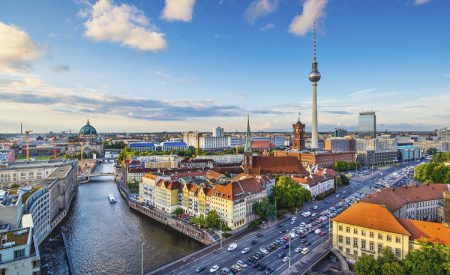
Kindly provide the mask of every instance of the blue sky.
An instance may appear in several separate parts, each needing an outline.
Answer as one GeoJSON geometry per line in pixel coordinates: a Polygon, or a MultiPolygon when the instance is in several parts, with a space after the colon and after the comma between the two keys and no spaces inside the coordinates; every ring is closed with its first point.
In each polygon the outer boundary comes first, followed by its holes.
{"type": "Polygon", "coordinates": [[[246,113],[251,114],[252,128],[258,130],[289,130],[299,111],[309,130],[311,118],[311,84],[308,79],[312,58],[312,24],[316,20],[319,70],[323,74],[318,86],[319,130],[330,130],[336,127],[355,129],[359,110],[376,110],[380,129],[411,130],[427,130],[449,126],[450,112],[450,2],[445,0],[307,0],[303,1],[291,0],[183,0],[121,1],[117,0],[37,1],[2,1],[0,6],[0,132],[17,132],[22,121],[27,128],[40,132],[78,129],[88,117],[100,132],[114,131],[207,130],[220,124],[227,131],[244,130],[246,113]]]}

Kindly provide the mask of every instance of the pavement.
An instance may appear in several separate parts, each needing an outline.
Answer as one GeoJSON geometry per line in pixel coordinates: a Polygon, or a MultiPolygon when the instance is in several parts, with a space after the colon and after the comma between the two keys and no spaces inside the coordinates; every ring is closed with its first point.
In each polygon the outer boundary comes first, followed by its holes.
{"type": "MultiPolygon", "coordinates": [[[[232,242],[228,239],[224,243],[221,249],[219,245],[199,256],[192,257],[187,256],[183,262],[169,268],[162,267],[155,272],[149,274],[196,274],[195,269],[201,265],[205,266],[204,270],[199,274],[207,274],[212,266],[217,265],[220,267],[219,272],[224,266],[229,268],[239,260],[246,259],[262,247],[267,245],[287,234],[288,233],[279,233],[280,229],[288,229],[289,231],[303,222],[310,223],[311,217],[304,218],[301,213],[307,210],[318,213],[336,204],[343,200],[342,196],[348,197],[357,192],[366,194],[375,192],[375,189],[370,186],[380,178],[397,172],[407,166],[416,165],[419,164],[416,162],[412,163],[404,163],[392,167],[380,169],[369,175],[355,175],[350,179],[350,185],[339,187],[335,194],[329,196],[323,200],[307,202],[295,215],[297,219],[293,225],[289,217],[277,223],[273,224],[268,228],[257,230],[233,237],[232,241],[237,243],[238,247],[233,251],[227,251],[227,245],[232,242]],[[241,251],[246,247],[251,248],[249,252],[242,254],[241,251]],[[256,236],[257,232],[263,232],[261,237],[256,236]],[[319,210],[309,210],[318,205],[319,210]],[[258,242],[254,245],[250,244],[254,240],[258,242]],[[336,197],[337,193],[341,196],[336,197]]],[[[290,265],[299,265],[302,272],[311,269],[314,263],[318,260],[320,255],[324,255],[330,249],[329,242],[329,234],[324,236],[320,236],[314,233],[314,228],[306,235],[305,239],[311,243],[309,253],[305,255],[294,252],[295,248],[300,247],[304,247],[299,238],[290,241],[290,247],[286,249],[281,247],[263,257],[259,262],[267,267],[273,268],[273,274],[281,274],[288,269],[290,265]],[[287,255],[291,254],[291,261],[284,262],[277,255],[282,252],[287,255]]],[[[260,271],[249,266],[240,271],[239,274],[264,274],[264,271],[260,271]]],[[[321,229],[321,231],[329,232],[329,224],[327,221],[321,229]]],[[[319,218],[318,214],[314,219],[319,218]]]]}

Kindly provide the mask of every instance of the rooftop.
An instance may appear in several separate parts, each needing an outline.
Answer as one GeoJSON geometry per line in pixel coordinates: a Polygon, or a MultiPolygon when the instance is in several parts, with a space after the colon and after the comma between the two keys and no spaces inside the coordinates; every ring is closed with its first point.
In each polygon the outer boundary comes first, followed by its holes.
{"type": "Polygon", "coordinates": [[[426,239],[432,242],[438,242],[445,245],[450,245],[450,228],[445,226],[441,223],[429,222],[416,220],[406,219],[399,219],[400,223],[411,233],[411,238],[414,240],[426,239]]]}
{"type": "Polygon", "coordinates": [[[29,235],[29,228],[21,228],[23,229],[19,229],[5,232],[0,234],[0,239],[5,242],[4,244],[0,245],[0,250],[6,249],[17,246],[24,245],[28,243],[29,235]]]}
{"type": "Polygon", "coordinates": [[[425,201],[439,199],[443,199],[443,192],[449,190],[449,185],[445,184],[427,184],[423,185],[408,186],[395,188],[386,188],[379,192],[374,193],[365,197],[362,202],[381,204],[385,205],[389,210],[389,211],[393,212],[400,208],[404,205],[408,203],[425,201]]]}
{"type": "Polygon", "coordinates": [[[411,235],[400,223],[391,213],[387,208],[382,205],[370,203],[363,202],[359,202],[350,206],[349,208],[334,218],[333,217],[332,221],[368,228],[374,229],[382,231],[400,234],[409,236],[411,235]]]}

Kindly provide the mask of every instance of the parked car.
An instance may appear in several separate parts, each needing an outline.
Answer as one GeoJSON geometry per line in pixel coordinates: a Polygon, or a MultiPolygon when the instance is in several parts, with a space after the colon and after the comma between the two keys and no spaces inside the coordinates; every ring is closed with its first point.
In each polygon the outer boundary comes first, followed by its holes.
{"type": "Polygon", "coordinates": [[[194,270],[198,273],[204,270],[205,269],[205,265],[200,265],[194,270]]]}
{"type": "Polygon", "coordinates": [[[211,267],[209,271],[211,272],[209,273],[213,273],[219,270],[219,266],[217,265],[215,265],[211,267]]]}

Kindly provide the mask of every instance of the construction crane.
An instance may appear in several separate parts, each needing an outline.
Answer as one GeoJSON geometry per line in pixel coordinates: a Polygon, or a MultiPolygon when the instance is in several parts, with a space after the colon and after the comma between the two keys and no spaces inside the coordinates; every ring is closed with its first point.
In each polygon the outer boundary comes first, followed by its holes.
{"type": "Polygon", "coordinates": [[[28,162],[29,158],[29,143],[30,133],[34,131],[32,130],[27,130],[25,131],[26,135],[26,159],[28,162]]]}
{"type": "Polygon", "coordinates": [[[66,144],[79,144],[80,146],[80,159],[82,162],[83,158],[84,151],[83,148],[84,148],[83,144],[84,146],[83,142],[69,142],[66,144]]]}
{"type": "Polygon", "coordinates": [[[55,161],[57,158],[57,154],[56,141],[56,137],[53,137],[52,139],[53,151],[53,155],[55,161]]]}

